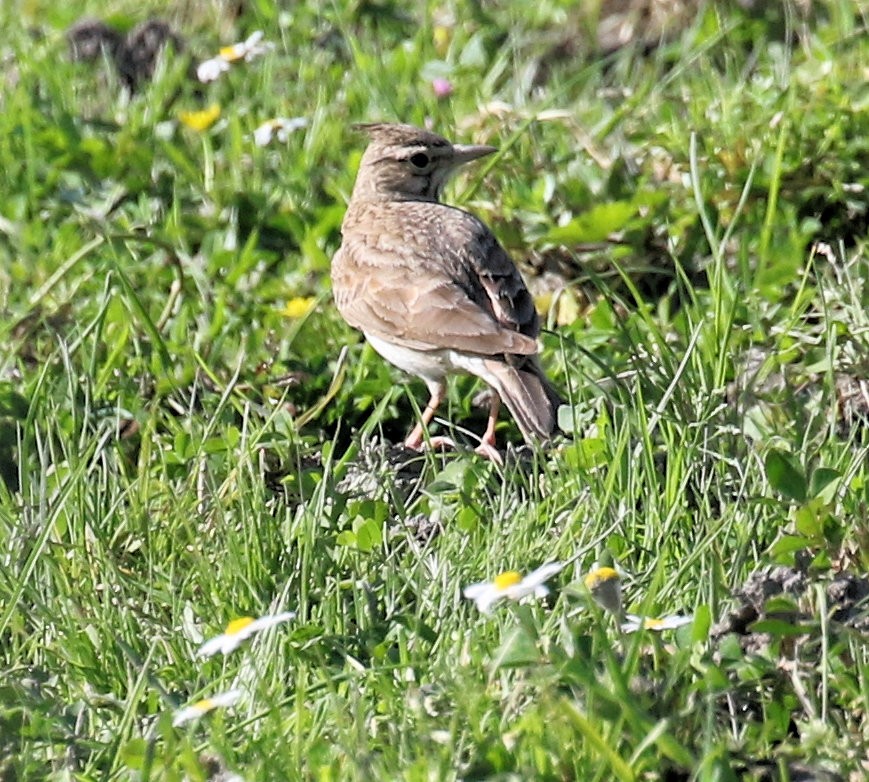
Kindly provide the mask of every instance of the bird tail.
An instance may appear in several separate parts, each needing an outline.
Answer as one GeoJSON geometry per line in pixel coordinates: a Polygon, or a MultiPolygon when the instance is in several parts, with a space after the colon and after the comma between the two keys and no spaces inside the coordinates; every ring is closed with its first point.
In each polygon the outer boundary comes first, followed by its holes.
{"type": "Polygon", "coordinates": [[[488,360],[484,363],[488,372],[486,378],[497,392],[511,413],[527,442],[546,442],[557,432],[557,409],[564,401],[547,379],[535,355],[526,360],[521,367],[515,367],[502,361],[488,360]]]}

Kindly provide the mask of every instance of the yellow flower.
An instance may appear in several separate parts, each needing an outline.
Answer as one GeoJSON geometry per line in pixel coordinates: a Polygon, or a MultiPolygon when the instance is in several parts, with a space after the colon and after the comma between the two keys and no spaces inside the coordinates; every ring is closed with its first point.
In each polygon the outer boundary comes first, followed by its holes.
{"type": "Polygon", "coordinates": [[[180,111],[179,118],[182,123],[193,130],[199,132],[203,132],[212,126],[221,115],[221,109],[219,104],[213,104],[206,109],[197,111],[180,111]]]}
{"type": "Polygon", "coordinates": [[[447,53],[452,36],[452,32],[451,28],[445,25],[436,25],[433,30],[433,41],[436,52],[442,57],[447,53]]]}
{"type": "Polygon", "coordinates": [[[296,297],[288,301],[281,313],[285,317],[293,319],[301,318],[307,315],[313,308],[316,302],[316,297],[296,297]]]}
{"type": "Polygon", "coordinates": [[[509,571],[501,573],[490,582],[481,582],[470,585],[464,589],[463,593],[466,598],[474,600],[479,610],[484,613],[489,613],[492,605],[503,598],[517,600],[532,594],[539,599],[550,593],[544,582],[557,573],[564,567],[563,563],[555,562],[545,564],[533,571],[523,578],[518,571],[509,571]]]}
{"type": "Polygon", "coordinates": [[[295,612],[287,611],[273,615],[266,615],[258,618],[248,617],[243,617],[233,620],[228,624],[223,633],[210,639],[203,643],[197,652],[198,656],[208,657],[220,652],[226,655],[230,653],[235,649],[246,639],[254,634],[295,617],[295,612]]]}
{"type": "Polygon", "coordinates": [[[215,709],[231,706],[238,702],[244,694],[241,689],[232,689],[207,698],[203,699],[177,711],[174,716],[172,725],[176,727],[194,720],[215,709]]]}

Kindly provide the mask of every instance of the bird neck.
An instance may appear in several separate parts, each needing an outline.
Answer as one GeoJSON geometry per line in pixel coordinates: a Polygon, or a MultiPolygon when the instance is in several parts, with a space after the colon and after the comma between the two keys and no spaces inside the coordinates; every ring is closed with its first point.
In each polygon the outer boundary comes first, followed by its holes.
{"type": "Polygon", "coordinates": [[[433,187],[431,182],[416,181],[408,182],[394,182],[389,176],[369,175],[359,174],[352,192],[351,200],[357,202],[411,201],[434,202],[439,201],[440,192],[433,187]]]}

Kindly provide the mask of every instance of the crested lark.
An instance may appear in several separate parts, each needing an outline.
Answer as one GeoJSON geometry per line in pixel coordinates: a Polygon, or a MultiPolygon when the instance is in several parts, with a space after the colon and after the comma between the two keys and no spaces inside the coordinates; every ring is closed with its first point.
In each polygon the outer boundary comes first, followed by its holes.
{"type": "MultiPolygon", "coordinates": [[[[448,374],[467,373],[483,379],[492,389],[489,421],[477,452],[499,461],[494,445],[499,399],[503,399],[527,441],[545,441],[555,432],[559,397],[547,380],[538,361],[539,320],[530,295],[514,263],[485,224],[470,213],[438,202],[447,179],[459,166],[496,151],[494,147],[453,144],[438,135],[408,125],[394,124],[359,125],[372,139],[363,157],[342,227],[342,244],[332,260],[331,275],[337,309],[350,325],[361,330],[374,349],[394,365],[424,380],[431,396],[419,422],[404,442],[408,448],[422,448],[424,433],[444,395],[448,374]]],[[[452,445],[448,438],[435,438],[433,442],[452,445]]]]}

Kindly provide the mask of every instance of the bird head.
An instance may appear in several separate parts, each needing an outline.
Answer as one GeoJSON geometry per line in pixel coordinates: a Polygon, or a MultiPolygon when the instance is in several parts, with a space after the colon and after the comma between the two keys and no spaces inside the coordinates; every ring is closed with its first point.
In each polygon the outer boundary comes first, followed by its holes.
{"type": "Polygon", "coordinates": [[[362,158],[353,194],[354,199],[439,201],[444,186],[454,171],[463,164],[495,152],[496,148],[491,146],[454,144],[437,134],[408,125],[400,124],[372,123],[353,126],[368,133],[371,140],[362,158]]]}

